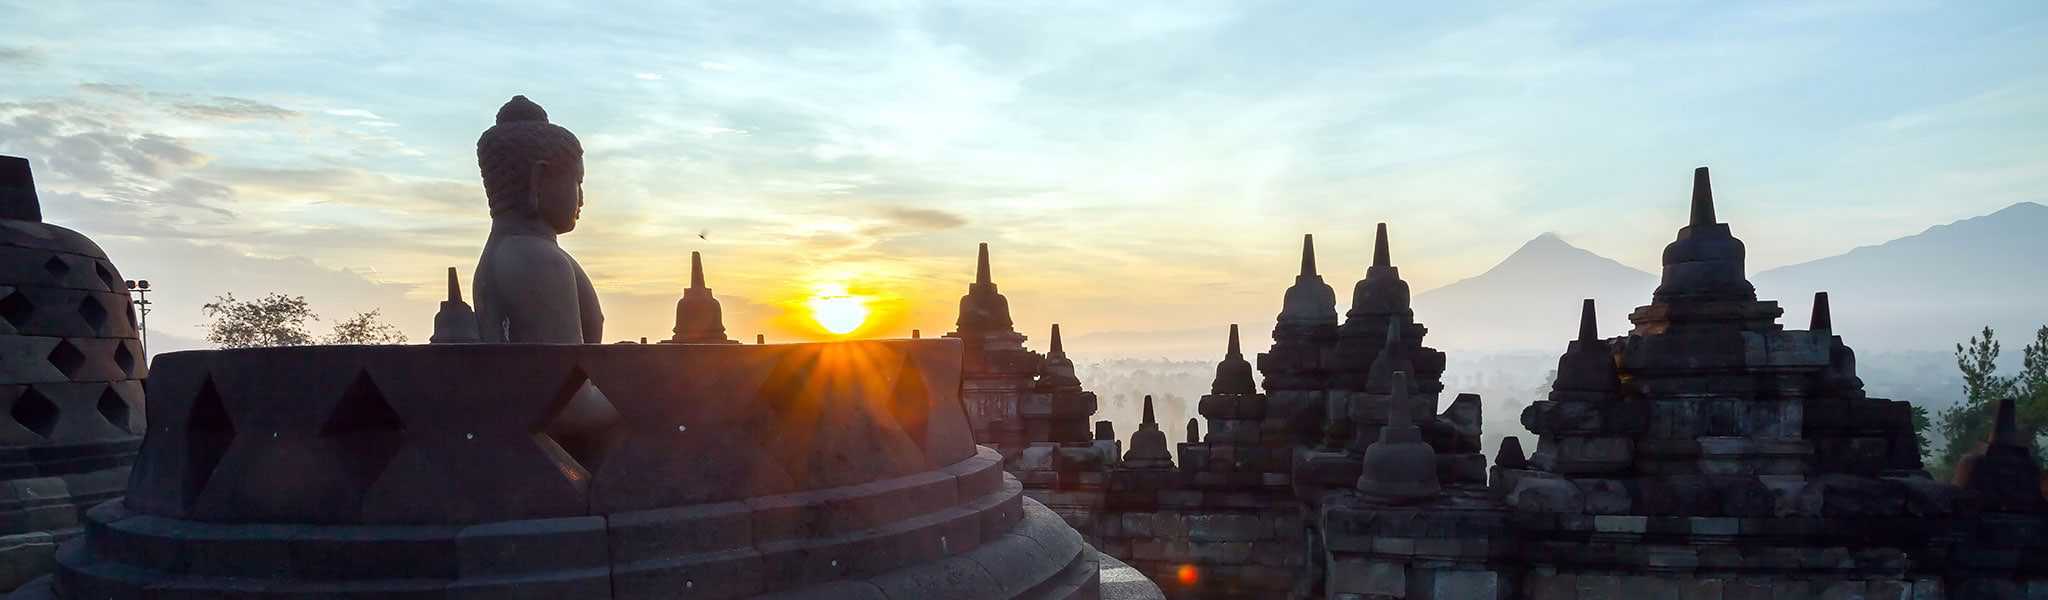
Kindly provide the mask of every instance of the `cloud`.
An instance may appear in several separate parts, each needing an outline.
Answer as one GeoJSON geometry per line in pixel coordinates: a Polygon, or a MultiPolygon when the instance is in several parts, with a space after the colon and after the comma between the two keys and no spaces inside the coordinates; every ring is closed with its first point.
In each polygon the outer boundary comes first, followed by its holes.
{"type": "Polygon", "coordinates": [[[662,74],[647,72],[641,72],[634,75],[636,79],[647,81],[658,81],[663,79],[662,74]]]}
{"type": "Polygon", "coordinates": [[[273,168],[223,166],[209,170],[211,175],[241,193],[261,198],[265,201],[348,206],[380,209],[417,217],[440,216],[473,217],[487,213],[480,188],[473,184],[439,179],[408,177],[376,172],[356,167],[273,168]]]}
{"type": "Polygon", "coordinates": [[[957,214],[937,209],[896,206],[885,206],[876,211],[892,225],[902,228],[924,231],[942,230],[960,227],[968,224],[968,219],[957,214]]]}
{"type": "Polygon", "coordinates": [[[0,47],[0,65],[40,66],[44,61],[43,53],[38,49],[30,47],[9,47],[0,47]]]}
{"type": "Polygon", "coordinates": [[[232,121],[289,119],[301,116],[300,112],[257,101],[232,97],[219,96],[205,102],[180,103],[173,105],[172,111],[189,118],[232,121]]]}
{"type": "Polygon", "coordinates": [[[167,178],[181,171],[205,165],[211,158],[179,138],[152,132],[142,132],[114,123],[109,116],[97,114],[87,108],[45,103],[0,103],[0,146],[15,154],[41,161],[43,166],[56,173],[84,183],[97,185],[136,184],[138,179],[150,180],[167,178]]]}
{"type": "Polygon", "coordinates": [[[370,120],[383,120],[383,118],[375,113],[367,110],[350,108],[348,109],[329,109],[322,111],[325,114],[332,116],[363,119],[370,120]]]}

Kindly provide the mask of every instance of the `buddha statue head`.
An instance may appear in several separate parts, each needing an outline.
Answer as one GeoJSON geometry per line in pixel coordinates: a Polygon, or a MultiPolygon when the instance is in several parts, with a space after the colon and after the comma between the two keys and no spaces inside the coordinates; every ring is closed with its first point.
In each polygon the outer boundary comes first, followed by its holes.
{"type": "Polygon", "coordinates": [[[498,110],[495,125],[484,132],[477,142],[478,161],[493,220],[533,220],[545,225],[557,234],[570,232],[575,228],[582,203],[583,151],[576,136],[565,128],[549,123],[545,110],[523,96],[515,96],[498,110]]]}

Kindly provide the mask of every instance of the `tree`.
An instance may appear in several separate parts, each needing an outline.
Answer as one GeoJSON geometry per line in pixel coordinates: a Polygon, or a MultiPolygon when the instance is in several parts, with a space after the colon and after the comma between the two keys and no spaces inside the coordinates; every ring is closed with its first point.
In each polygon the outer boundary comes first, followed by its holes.
{"type": "Polygon", "coordinates": [[[239,348],[307,345],[314,342],[307,330],[307,321],[318,319],[302,296],[288,296],[272,293],[260,299],[249,301],[238,300],[230,293],[218,297],[212,302],[202,305],[202,312],[209,320],[206,340],[222,348],[239,348]]]}
{"type": "MultiPolygon", "coordinates": [[[[2007,378],[1997,374],[1995,365],[2002,348],[1989,326],[1965,344],[1956,344],[1955,355],[1965,388],[1965,401],[1942,411],[1938,426],[1941,451],[1933,469],[1936,475],[1944,479],[1952,472],[1953,465],[1987,438],[1998,399],[2013,398],[2018,408],[2016,421],[2024,436],[2031,438],[2048,430],[2048,381],[2048,325],[2039,329],[2033,342],[2022,348],[2023,365],[2019,374],[2007,378]]],[[[2040,453],[2040,445],[2036,443],[2036,453],[2040,453]]]]}
{"type": "Polygon", "coordinates": [[[337,323],[330,334],[316,341],[308,328],[308,322],[320,320],[303,297],[272,293],[257,300],[238,300],[231,294],[225,294],[202,306],[202,312],[208,320],[206,340],[222,348],[240,348],[311,345],[316,343],[333,344],[403,344],[408,338],[394,326],[382,321],[379,310],[364,312],[337,323]]]}
{"type": "Polygon", "coordinates": [[[329,344],[405,344],[409,339],[395,326],[380,320],[380,309],[373,309],[337,323],[333,327],[332,332],[324,341],[329,344]]]}
{"type": "Polygon", "coordinates": [[[2035,340],[2022,349],[2022,371],[2009,381],[2018,406],[2018,420],[2038,434],[2048,433],[2048,326],[2042,326],[2037,330],[2035,340]]]}

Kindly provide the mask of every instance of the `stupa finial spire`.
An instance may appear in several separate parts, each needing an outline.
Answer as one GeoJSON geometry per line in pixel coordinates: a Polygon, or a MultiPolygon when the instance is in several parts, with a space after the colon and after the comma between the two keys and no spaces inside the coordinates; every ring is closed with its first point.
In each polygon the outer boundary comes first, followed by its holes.
{"type": "Polygon", "coordinates": [[[1313,243],[1313,234],[1304,234],[1303,246],[1301,259],[1300,276],[1305,277],[1312,277],[1317,275],[1317,271],[1313,243]]]}
{"type": "Polygon", "coordinates": [[[1404,371],[1393,371],[1391,378],[1391,399],[1389,403],[1387,427],[1402,428],[1412,426],[1412,419],[1408,388],[1408,373],[1404,371]]]}
{"type": "Polygon", "coordinates": [[[1157,424],[1154,410],[1153,397],[1147,394],[1144,398],[1141,426],[1150,425],[1156,427],[1157,424]]]}
{"type": "Polygon", "coordinates": [[[1374,247],[1373,267],[1387,267],[1391,265],[1386,222],[1377,223],[1374,247]]]}
{"type": "Polygon", "coordinates": [[[429,338],[430,343],[473,343],[481,341],[479,333],[479,324],[473,308],[463,300],[456,267],[447,267],[447,299],[440,303],[439,311],[435,314],[433,335],[429,338]]]}
{"type": "Polygon", "coordinates": [[[992,283],[988,245],[986,242],[981,242],[979,246],[977,267],[976,284],[986,285],[992,283]]]}
{"type": "Polygon", "coordinates": [[[1811,331],[1824,331],[1832,329],[1832,319],[1828,292],[1815,292],[1809,327],[1811,331]]]}
{"type": "Polygon", "coordinates": [[[2021,446],[2026,445],[2026,441],[2020,436],[2016,421],[2015,401],[2011,398],[1999,399],[1997,404],[1993,430],[1989,441],[1990,445],[2021,446]]]}
{"type": "Polygon", "coordinates": [[[690,289],[704,289],[706,288],[702,265],[701,254],[694,250],[691,254],[691,278],[690,289]]]}
{"type": "Polygon", "coordinates": [[[0,156],[0,219],[10,219],[37,222],[42,220],[39,202],[33,180],[30,160],[22,157],[8,156],[0,156]]]}
{"type": "Polygon", "coordinates": [[[1578,337],[1578,341],[1594,341],[1599,339],[1596,317],[1596,307],[1594,298],[1583,299],[1578,337]]]}
{"type": "Polygon", "coordinates": [[[1230,327],[1226,355],[1228,357],[1242,357],[1238,324],[1233,323],[1230,327]]]}
{"type": "Polygon", "coordinates": [[[1049,354],[1064,355],[1061,333],[1061,329],[1059,324],[1055,323],[1051,325],[1049,354]]]}
{"type": "Polygon", "coordinates": [[[1695,226],[1711,225],[1717,223],[1708,167],[1702,166],[1695,169],[1691,206],[1691,214],[1690,225],[1695,226]]]}

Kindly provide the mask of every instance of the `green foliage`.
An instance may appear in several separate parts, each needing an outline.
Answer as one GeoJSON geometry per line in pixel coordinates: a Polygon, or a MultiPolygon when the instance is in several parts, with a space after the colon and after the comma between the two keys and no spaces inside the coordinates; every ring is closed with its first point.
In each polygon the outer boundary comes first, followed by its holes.
{"type": "Polygon", "coordinates": [[[381,320],[379,310],[364,312],[337,323],[329,335],[316,341],[308,328],[308,322],[320,320],[303,297],[272,293],[257,300],[238,300],[231,294],[225,294],[202,306],[202,312],[208,320],[206,340],[222,348],[238,348],[296,346],[315,344],[403,344],[408,338],[394,326],[381,320]]]}
{"type": "Polygon", "coordinates": [[[2010,380],[2019,407],[2018,416],[2019,423],[2032,425],[2037,434],[2048,433],[2048,325],[2037,330],[2035,340],[2022,349],[2022,371],[2010,380]]]}
{"type": "MultiPolygon", "coordinates": [[[[1985,327],[1979,336],[1973,336],[1964,344],[1956,344],[1955,357],[1964,384],[1966,396],[1963,402],[1942,411],[1937,428],[1940,435],[1937,458],[1931,470],[1938,478],[1947,479],[1955,464],[1987,438],[1999,399],[2011,398],[2016,401],[2018,426],[2025,435],[2036,436],[2048,431],[2048,325],[2037,330],[2035,340],[2022,348],[2022,372],[2009,377],[1997,375],[1995,363],[2002,349],[1991,327],[1985,327]]],[[[2041,453],[2041,444],[2036,444],[2036,453],[2041,453]]],[[[1916,428],[1921,426],[1916,412],[1916,428]]]]}

